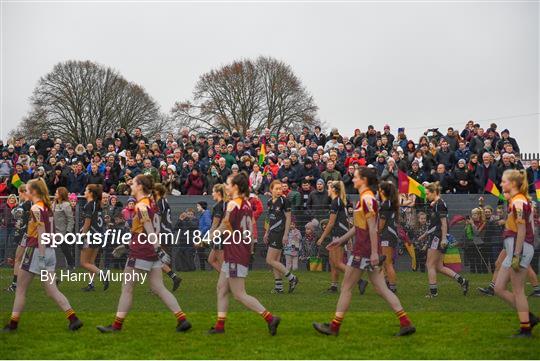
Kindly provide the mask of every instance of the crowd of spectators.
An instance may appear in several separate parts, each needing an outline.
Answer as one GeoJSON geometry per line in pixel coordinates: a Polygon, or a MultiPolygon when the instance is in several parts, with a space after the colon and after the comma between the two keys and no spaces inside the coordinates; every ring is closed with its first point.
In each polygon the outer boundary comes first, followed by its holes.
{"type": "MultiPolygon", "coordinates": [[[[83,194],[86,184],[101,184],[108,194],[128,195],[130,182],[138,173],[150,174],[155,181],[163,183],[171,195],[208,195],[215,184],[224,182],[230,174],[242,171],[248,172],[253,193],[265,194],[272,179],[278,179],[304,194],[316,190],[318,181],[325,184],[330,180],[343,180],[349,193],[354,193],[352,178],[355,167],[367,166],[376,168],[380,179],[397,183],[399,169],[421,183],[439,181],[445,193],[483,193],[488,178],[498,185],[504,169],[522,168],[519,145],[507,128],[499,132],[496,123],[486,129],[470,120],[461,131],[450,127],[444,135],[437,129],[429,129],[417,140],[409,139],[401,127],[395,135],[387,124],[381,132],[370,125],[365,131],[357,129],[349,136],[341,133],[335,128],[326,134],[319,126],[311,130],[306,127],[297,135],[281,131],[275,134],[266,128],[260,135],[248,130],[243,134],[226,131],[199,135],[182,128],[177,138],[172,133],[147,137],[138,127],[131,135],[123,128],[114,133],[109,132],[88,145],[67,143],[60,139],[54,139],[44,132],[39,140],[29,145],[24,138],[10,140],[5,146],[0,140],[0,195],[17,194],[18,179],[24,183],[33,178],[40,177],[44,178],[52,195],[60,187],[66,187],[70,193],[83,194]],[[258,162],[263,143],[266,151],[263,163],[258,162]]],[[[540,179],[539,161],[533,161],[528,171],[532,192],[535,179],[540,179]]]]}

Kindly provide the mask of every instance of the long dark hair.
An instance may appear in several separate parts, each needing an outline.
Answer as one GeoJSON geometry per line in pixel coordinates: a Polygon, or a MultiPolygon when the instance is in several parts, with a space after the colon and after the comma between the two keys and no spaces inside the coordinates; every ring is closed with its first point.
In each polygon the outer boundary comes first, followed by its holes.
{"type": "Polygon", "coordinates": [[[237,174],[233,176],[231,176],[231,182],[232,184],[237,186],[240,194],[246,198],[249,198],[250,193],[249,188],[249,181],[248,177],[245,172],[242,171],[237,174]]]}
{"type": "Polygon", "coordinates": [[[392,182],[388,182],[386,181],[384,182],[379,183],[379,188],[382,193],[383,193],[390,203],[390,205],[391,209],[395,212],[395,216],[397,220],[399,213],[399,195],[396,187],[392,182]]]}

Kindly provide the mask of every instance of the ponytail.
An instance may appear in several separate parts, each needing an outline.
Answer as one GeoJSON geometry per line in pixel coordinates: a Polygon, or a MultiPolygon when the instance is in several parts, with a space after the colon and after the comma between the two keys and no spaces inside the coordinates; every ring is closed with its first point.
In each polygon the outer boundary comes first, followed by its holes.
{"type": "Polygon", "coordinates": [[[514,182],[517,188],[519,193],[523,195],[530,201],[531,199],[528,193],[528,183],[527,174],[524,169],[518,170],[514,169],[510,169],[503,172],[503,177],[507,178],[510,182],[514,182]]]}
{"type": "Polygon", "coordinates": [[[347,198],[343,181],[333,181],[331,185],[334,190],[345,206],[347,203],[347,198]]]}

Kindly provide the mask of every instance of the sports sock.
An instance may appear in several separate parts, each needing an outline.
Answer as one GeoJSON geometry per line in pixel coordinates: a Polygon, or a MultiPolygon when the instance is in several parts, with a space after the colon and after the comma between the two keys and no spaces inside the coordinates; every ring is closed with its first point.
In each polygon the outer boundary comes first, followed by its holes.
{"type": "Polygon", "coordinates": [[[331,282],[331,287],[333,288],[337,288],[338,286],[338,282],[331,282]]]}
{"type": "Polygon", "coordinates": [[[12,282],[12,284],[16,284],[17,282],[17,275],[13,275],[12,282]]]}
{"type": "Polygon", "coordinates": [[[340,328],[343,321],[343,317],[335,315],[334,319],[332,320],[330,324],[330,328],[334,331],[339,331],[340,328]]]}
{"type": "Polygon", "coordinates": [[[74,310],[70,308],[71,309],[69,309],[65,311],[66,317],[70,322],[73,322],[78,319],[76,315],[74,310]]]}
{"type": "Polygon", "coordinates": [[[433,296],[434,295],[438,294],[438,288],[437,284],[430,284],[429,287],[430,292],[433,296]]]}
{"type": "Polygon", "coordinates": [[[214,329],[219,330],[224,330],[225,323],[226,319],[226,316],[218,316],[217,319],[216,323],[214,327],[214,329]]]}
{"type": "Polygon", "coordinates": [[[278,290],[283,290],[283,280],[281,279],[275,279],[275,289],[278,290]]]}
{"type": "Polygon", "coordinates": [[[177,320],[179,323],[184,321],[185,319],[186,321],[186,316],[184,312],[183,311],[179,311],[175,313],[175,316],[177,320]]]}
{"type": "Polygon", "coordinates": [[[531,331],[531,327],[530,322],[520,322],[520,329],[521,333],[530,333],[531,331]]]}
{"type": "Polygon", "coordinates": [[[396,284],[389,283],[388,286],[388,287],[391,291],[395,293],[397,291],[397,287],[396,284]]]}
{"type": "Polygon", "coordinates": [[[287,272],[287,274],[285,274],[285,276],[289,281],[293,280],[295,276],[290,272],[291,271],[287,272]]]}
{"type": "Polygon", "coordinates": [[[266,310],[262,312],[261,315],[267,323],[271,323],[273,319],[273,317],[272,313],[266,310]]]}
{"type": "Polygon", "coordinates": [[[17,329],[19,320],[19,315],[12,315],[11,317],[8,325],[10,329],[15,330],[13,329],[17,329]]]}
{"type": "Polygon", "coordinates": [[[462,276],[460,274],[456,273],[454,276],[454,279],[461,285],[463,284],[464,280],[462,276]]]}
{"type": "Polygon", "coordinates": [[[174,271],[170,270],[172,271],[167,272],[168,277],[171,279],[173,279],[177,277],[177,275],[174,271]]]}
{"type": "Polygon", "coordinates": [[[402,310],[396,312],[396,316],[398,317],[400,324],[401,327],[407,327],[411,325],[411,322],[406,312],[402,309],[402,310]]]}
{"type": "Polygon", "coordinates": [[[114,321],[112,325],[112,328],[116,330],[121,330],[123,325],[124,320],[125,318],[120,317],[116,316],[114,321]]]}

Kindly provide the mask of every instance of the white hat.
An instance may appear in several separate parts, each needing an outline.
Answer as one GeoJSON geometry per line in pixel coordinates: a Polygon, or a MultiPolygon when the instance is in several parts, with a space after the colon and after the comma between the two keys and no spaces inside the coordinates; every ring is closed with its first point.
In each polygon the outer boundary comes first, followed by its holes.
{"type": "Polygon", "coordinates": [[[174,172],[176,172],[176,166],[172,164],[168,166],[167,169],[170,169],[174,172]]]}

